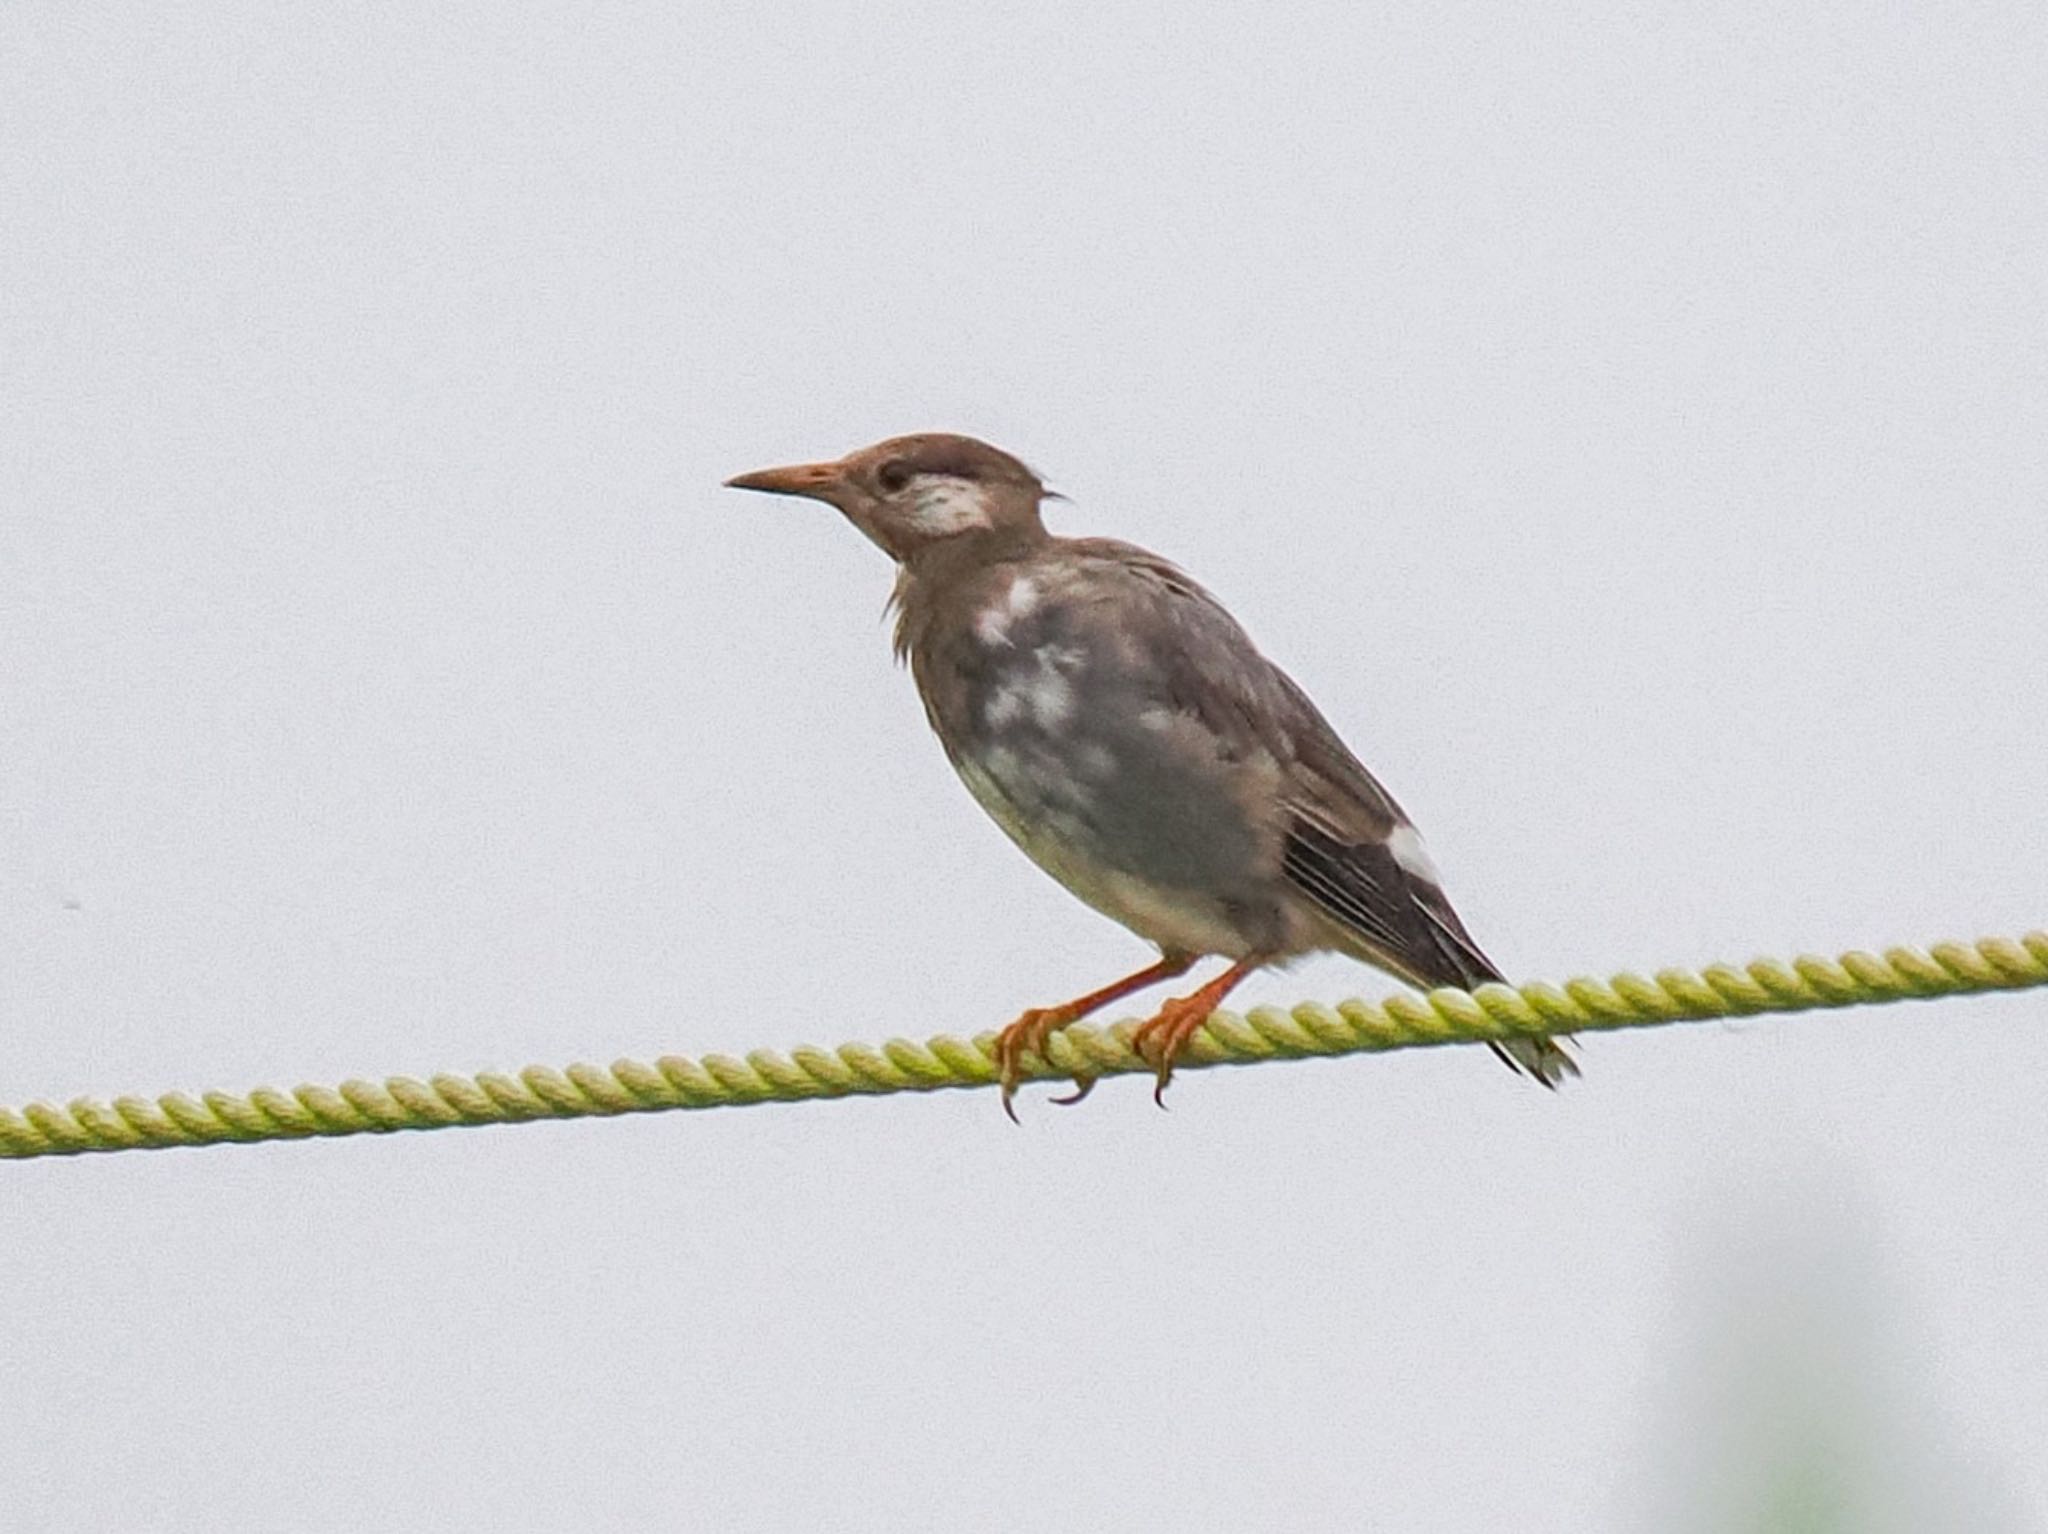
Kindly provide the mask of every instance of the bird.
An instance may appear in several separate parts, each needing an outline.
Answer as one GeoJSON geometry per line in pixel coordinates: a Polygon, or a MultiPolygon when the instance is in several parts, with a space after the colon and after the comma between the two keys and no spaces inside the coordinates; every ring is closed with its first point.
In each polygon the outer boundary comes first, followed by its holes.
{"type": "MultiPolygon", "coordinates": [[[[1340,952],[1424,990],[1503,980],[1445,897],[1440,874],[1411,820],[1291,677],[1265,657],[1222,604],[1180,568],[1146,549],[1108,538],[1055,536],[1043,523],[1044,502],[1060,498],[1018,457],[970,436],[936,432],[894,437],[834,459],[751,471],[724,481],[729,487],[829,504],[894,562],[894,654],[910,671],[932,731],[971,796],[1022,851],[1079,899],[1155,946],[1158,962],[1058,1005],[1028,1009],[994,1038],[1003,1109],[1012,1118],[1029,1055],[1045,1061],[1048,1039],[1073,1022],[1212,958],[1228,961],[1217,976],[1166,1003],[1132,1033],[1132,1046],[1153,1069],[1160,1106],[1177,1061],[1213,1010],[1250,974],[1315,952],[1340,952]]],[[[1510,1067],[1553,1089],[1578,1066],[1556,1038],[1529,1034],[1493,1043],[1510,1067]]],[[[1063,1102],[1079,1101],[1094,1083],[1083,1070],[1063,1102]]]]}

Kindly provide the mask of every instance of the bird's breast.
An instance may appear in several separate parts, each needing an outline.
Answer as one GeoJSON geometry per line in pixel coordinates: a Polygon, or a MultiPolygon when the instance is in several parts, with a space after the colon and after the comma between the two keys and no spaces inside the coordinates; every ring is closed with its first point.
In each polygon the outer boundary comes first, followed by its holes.
{"type": "Polygon", "coordinates": [[[1101,610],[1065,601],[1054,581],[1026,569],[992,581],[941,621],[921,624],[909,656],[932,723],[962,780],[980,805],[1033,860],[1088,903],[1161,945],[1197,952],[1243,952],[1256,937],[1277,866],[1277,850],[1253,810],[1263,765],[1225,748],[1191,715],[1174,705],[1160,673],[1101,610]]]}

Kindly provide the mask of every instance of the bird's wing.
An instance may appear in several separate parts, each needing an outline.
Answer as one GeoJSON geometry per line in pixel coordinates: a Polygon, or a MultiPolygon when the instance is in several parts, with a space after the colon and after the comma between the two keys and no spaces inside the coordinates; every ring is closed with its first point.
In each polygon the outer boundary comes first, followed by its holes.
{"type": "Polygon", "coordinates": [[[1285,723],[1287,680],[1261,655],[1235,619],[1205,588],[1172,563],[1139,547],[1107,538],[1063,539],[1062,550],[1074,578],[1066,593],[1080,601],[1077,619],[1132,648],[1125,674],[1138,693],[1201,721],[1227,758],[1263,753],[1284,761],[1290,751],[1285,723]]]}
{"type": "Polygon", "coordinates": [[[1293,748],[1288,827],[1283,866],[1286,877],[1318,908],[1364,942],[1377,960],[1422,986],[1469,986],[1502,978],[1499,970],[1477,945],[1449,903],[1418,833],[1393,797],[1355,757],[1306,694],[1285,673],[1277,673],[1288,702],[1284,717],[1293,748]]]}
{"type": "MultiPolygon", "coordinates": [[[[1469,934],[1447,898],[1418,834],[1394,799],[1359,762],[1301,689],[1275,668],[1289,701],[1286,717],[1296,753],[1283,870],[1288,880],[1356,942],[1362,956],[1423,988],[1450,986],[1466,989],[1505,978],[1469,934]]],[[[1502,1062],[1553,1089],[1579,1069],[1569,1054],[1552,1038],[1520,1037],[1489,1043],[1502,1062]]]]}
{"type": "MultiPolygon", "coordinates": [[[[1107,583],[1128,593],[1132,581],[1145,588],[1167,643],[1150,656],[1176,707],[1192,712],[1223,750],[1260,754],[1278,763],[1284,879],[1349,939],[1357,955],[1424,989],[1448,985],[1465,989],[1504,978],[1453,910],[1418,834],[1399,804],[1359,761],[1297,683],[1261,655],[1237,623],[1205,590],[1175,567],[1139,549],[1102,540],[1082,540],[1081,546],[1097,545],[1117,572],[1107,583]]],[[[1489,1045],[1508,1066],[1553,1089],[1579,1067],[1554,1039],[1529,1037],[1489,1045]]]]}
{"type": "Polygon", "coordinates": [[[1356,941],[1364,956],[1421,986],[1467,986],[1500,977],[1449,905],[1412,826],[1396,801],[1361,764],[1297,684],[1262,655],[1234,619],[1204,588],[1172,564],[1135,546],[1102,538],[1063,541],[1070,616],[1105,646],[1117,638],[1143,649],[1125,673],[1124,707],[1160,702],[1200,724],[1204,747],[1223,760],[1268,766],[1270,791],[1278,796],[1274,828],[1283,839],[1282,872],[1292,888],[1356,941]]]}

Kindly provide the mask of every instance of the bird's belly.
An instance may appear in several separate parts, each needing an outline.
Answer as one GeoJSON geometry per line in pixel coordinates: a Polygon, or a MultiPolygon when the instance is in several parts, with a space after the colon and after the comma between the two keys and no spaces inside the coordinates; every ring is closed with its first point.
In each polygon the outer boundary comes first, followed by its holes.
{"type": "MultiPolygon", "coordinates": [[[[1162,948],[1187,953],[1242,957],[1267,944],[1256,902],[1235,898],[1238,879],[1196,882],[1163,878],[1146,868],[1147,862],[1198,863],[1202,849],[1181,848],[1162,858],[1157,827],[1121,827],[1104,821],[1102,786],[1114,772],[1114,763],[1095,762],[1103,771],[1093,777],[1075,772],[1047,754],[1001,746],[954,757],[956,770],[981,807],[1032,860],[1088,905],[1162,948]]],[[[1181,839],[1204,838],[1198,816],[1189,815],[1181,839]]]]}

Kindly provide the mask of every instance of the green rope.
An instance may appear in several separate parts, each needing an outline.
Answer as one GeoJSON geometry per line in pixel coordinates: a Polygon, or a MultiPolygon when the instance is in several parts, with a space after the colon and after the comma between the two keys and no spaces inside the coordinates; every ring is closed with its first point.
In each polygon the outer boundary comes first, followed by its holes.
{"type": "MultiPolygon", "coordinates": [[[[404,1077],[248,1093],[127,1097],[0,1110],[0,1159],[379,1133],[994,1085],[991,1033],[968,1040],[941,1034],[920,1045],[905,1040],[727,1056],[618,1061],[611,1066],[528,1067],[515,1075],[404,1077]]],[[[1659,972],[1653,980],[1625,972],[1611,980],[1434,991],[1427,996],[1216,1013],[1191,1045],[1182,1068],[1503,1039],[1530,1033],[1572,1033],[2048,986],[2048,931],[2023,936],[1844,955],[1659,972]]],[[[1026,1060],[1031,1078],[1152,1073],[1128,1044],[1134,1022],[1106,1028],[1072,1027],[1052,1041],[1049,1061],[1026,1060]]]]}

